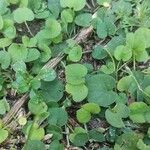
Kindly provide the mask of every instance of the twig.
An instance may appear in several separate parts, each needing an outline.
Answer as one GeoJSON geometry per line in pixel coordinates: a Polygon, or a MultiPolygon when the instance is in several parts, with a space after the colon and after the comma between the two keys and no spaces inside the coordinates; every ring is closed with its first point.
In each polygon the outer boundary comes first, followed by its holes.
{"type": "Polygon", "coordinates": [[[34,37],[34,36],[29,27],[26,21],[24,22],[27,29],[31,36],[34,37]]]}

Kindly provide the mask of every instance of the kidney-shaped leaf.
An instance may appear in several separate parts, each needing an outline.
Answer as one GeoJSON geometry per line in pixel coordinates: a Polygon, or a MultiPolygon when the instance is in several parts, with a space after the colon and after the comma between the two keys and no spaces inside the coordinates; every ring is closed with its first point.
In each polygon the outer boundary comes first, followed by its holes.
{"type": "Polygon", "coordinates": [[[14,20],[18,23],[22,23],[28,21],[32,21],[34,18],[34,14],[31,9],[24,7],[20,8],[18,8],[13,12],[14,18],[14,20]]]}

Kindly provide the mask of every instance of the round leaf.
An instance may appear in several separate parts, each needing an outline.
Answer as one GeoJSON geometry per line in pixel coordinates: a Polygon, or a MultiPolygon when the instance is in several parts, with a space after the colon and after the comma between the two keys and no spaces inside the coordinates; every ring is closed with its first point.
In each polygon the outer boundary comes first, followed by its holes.
{"type": "Polygon", "coordinates": [[[84,14],[79,14],[77,17],[76,15],[75,22],[78,26],[87,27],[91,25],[92,15],[93,14],[87,13],[82,13],[84,14]]]}
{"type": "Polygon", "coordinates": [[[28,21],[32,21],[34,18],[34,14],[31,9],[24,7],[20,8],[18,8],[13,12],[14,18],[14,20],[18,23],[22,23],[28,21]]]}
{"type": "Polygon", "coordinates": [[[70,50],[69,55],[70,56],[68,56],[71,61],[76,62],[77,62],[81,59],[82,55],[82,48],[79,46],[75,46],[77,47],[74,47],[70,50]]]}
{"type": "Polygon", "coordinates": [[[62,7],[67,7],[72,8],[76,11],[78,11],[82,9],[82,7],[83,9],[86,4],[86,0],[60,0],[60,3],[62,7]]]}
{"type": "Polygon", "coordinates": [[[83,84],[76,85],[68,84],[66,86],[66,91],[70,94],[72,95],[74,101],[79,102],[80,102],[86,98],[88,93],[88,88],[83,84]]]}
{"type": "Polygon", "coordinates": [[[115,58],[119,61],[121,60],[125,62],[126,61],[130,60],[132,56],[132,51],[129,47],[121,45],[122,46],[118,46],[115,51],[114,54],[115,58]]]}
{"type": "Polygon", "coordinates": [[[81,123],[86,123],[90,121],[91,117],[90,111],[89,113],[87,110],[86,110],[82,108],[80,109],[76,112],[76,114],[77,120],[81,123]]]}

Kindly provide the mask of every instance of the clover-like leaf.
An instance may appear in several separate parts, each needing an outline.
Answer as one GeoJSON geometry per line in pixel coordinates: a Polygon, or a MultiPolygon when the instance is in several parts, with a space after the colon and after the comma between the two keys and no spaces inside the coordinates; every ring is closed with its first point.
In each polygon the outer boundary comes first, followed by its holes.
{"type": "Polygon", "coordinates": [[[65,72],[66,76],[66,78],[67,83],[74,84],[72,85],[76,85],[80,84],[85,83],[85,77],[87,73],[87,69],[84,65],[78,64],[73,64],[66,66],[65,72]]]}
{"type": "Polygon", "coordinates": [[[100,60],[105,58],[105,56],[106,58],[108,54],[107,53],[104,49],[104,47],[97,45],[99,46],[96,46],[92,52],[92,56],[95,60],[96,59],[100,60]]]}
{"type": "Polygon", "coordinates": [[[45,150],[45,144],[39,140],[30,140],[25,144],[24,149],[40,150],[45,150]]]}
{"type": "Polygon", "coordinates": [[[74,15],[73,11],[69,9],[66,9],[61,12],[61,17],[62,21],[66,23],[70,23],[74,21],[73,20],[74,15]]]}
{"type": "Polygon", "coordinates": [[[27,57],[25,61],[26,62],[30,62],[36,60],[40,57],[40,52],[35,48],[31,48],[27,50],[29,51],[28,52],[27,57]]]}
{"type": "Polygon", "coordinates": [[[21,7],[23,8],[18,8],[13,12],[14,18],[14,20],[18,23],[22,23],[28,21],[32,21],[34,18],[34,14],[31,9],[30,9],[26,7],[21,7]]]}
{"type": "Polygon", "coordinates": [[[8,38],[11,39],[15,38],[16,34],[16,29],[14,25],[14,22],[10,19],[6,19],[5,18],[3,27],[2,31],[3,35],[8,38]]]}
{"type": "Polygon", "coordinates": [[[41,70],[38,75],[38,78],[43,80],[46,81],[53,81],[56,77],[56,73],[54,69],[50,68],[45,68],[41,69],[41,70]]]}
{"type": "Polygon", "coordinates": [[[114,78],[108,75],[102,74],[98,74],[96,75],[92,75],[86,78],[88,79],[86,79],[88,90],[89,90],[88,94],[88,98],[87,96],[89,102],[95,103],[101,105],[99,106],[107,107],[111,104],[114,103],[117,96],[117,94],[111,90],[115,87],[115,82],[114,78]]]}
{"type": "Polygon", "coordinates": [[[8,38],[0,38],[0,48],[4,48],[9,46],[12,42],[12,40],[8,38]]]}
{"type": "Polygon", "coordinates": [[[76,15],[75,22],[78,26],[87,27],[91,25],[92,18],[92,14],[88,13],[82,13],[84,14],[79,14],[77,17],[76,15]]]}
{"type": "Polygon", "coordinates": [[[150,123],[150,116],[149,118],[150,114],[150,108],[146,103],[142,102],[135,102],[133,103],[129,106],[130,110],[130,114],[129,116],[131,120],[135,123],[143,123],[147,122],[150,123]]]}
{"type": "Polygon", "coordinates": [[[78,11],[84,8],[85,4],[86,4],[86,0],[70,0],[72,1],[68,0],[60,0],[60,3],[62,7],[67,7],[72,8],[76,11],[78,11]]]}
{"type": "Polygon", "coordinates": [[[64,85],[60,80],[56,79],[54,81],[48,82],[42,82],[41,87],[41,93],[44,98],[47,102],[51,101],[55,101],[58,102],[63,96],[64,89],[64,85]]]}
{"type": "Polygon", "coordinates": [[[13,62],[20,61],[25,61],[27,57],[28,51],[28,49],[22,45],[20,45],[13,43],[13,45],[12,43],[10,47],[9,45],[8,52],[10,55],[13,62]]]}
{"type": "Polygon", "coordinates": [[[129,47],[121,45],[122,46],[118,46],[115,51],[114,54],[115,58],[119,61],[121,60],[125,62],[126,61],[130,60],[132,56],[132,51],[129,47]]]}
{"type": "Polygon", "coordinates": [[[150,145],[145,144],[142,139],[138,139],[140,140],[137,142],[137,148],[140,150],[149,150],[150,149],[150,145]]]}
{"type": "Polygon", "coordinates": [[[33,126],[30,122],[30,124],[26,124],[27,126],[26,131],[25,129],[25,134],[30,137],[28,138],[31,140],[42,140],[44,138],[45,132],[44,128],[40,127],[39,126],[37,123],[34,123],[33,126]],[[32,132],[31,130],[32,128],[32,132]]]}
{"type": "Polygon", "coordinates": [[[120,91],[128,91],[128,90],[130,86],[134,81],[132,77],[130,76],[126,76],[122,78],[121,78],[117,84],[117,89],[120,91]]]}
{"type": "Polygon", "coordinates": [[[91,113],[92,114],[98,114],[101,110],[99,106],[100,105],[98,105],[94,103],[87,103],[83,105],[82,108],[87,111],[91,113]]]}
{"type": "Polygon", "coordinates": [[[82,108],[80,109],[76,112],[76,114],[77,120],[81,123],[86,123],[90,121],[91,117],[91,116],[90,112],[83,108],[82,108]]]}
{"type": "Polygon", "coordinates": [[[80,127],[77,127],[73,130],[75,131],[71,134],[70,135],[69,137],[71,142],[75,145],[78,146],[84,146],[87,141],[88,143],[89,138],[87,133],[84,129],[80,127]]]}
{"type": "Polygon", "coordinates": [[[15,62],[12,66],[13,69],[15,72],[19,72],[17,71],[21,72],[25,72],[26,70],[26,64],[22,61],[19,61],[15,62]]]}
{"type": "Polygon", "coordinates": [[[80,46],[77,46],[73,47],[70,51],[68,56],[69,60],[74,61],[72,62],[76,62],[80,60],[82,56],[82,48],[80,46]]]}
{"type": "Polygon", "coordinates": [[[48,118],[48,123],[52,125],[56,125],[61,127],[61,126],[65,125],[68,119],[68,115],[66,111],[62,108],[56,108],[58,107],[54,108],[50,108],[49,111],[50,114],[48,118]]]}
{"type": "Polygon", "coordinates": [[[126,105],[122,103],[118,103],[113,109],[107,109],[105,113],[106,121],[107,119],[108,123],[117,128],[121,128],[125,126],[123,122],[122,118],[127,118],[129,114],[129,110],[127,106],[126,105]]]}
{"type": "Polygon", "coordinates": [[[61,26],[59,22],[55,19],[51,18],[50,18],[46,20],[45,26],[46,26],[45,30],[43,30],[48,37],[46,38],[52,38],[50,39],[55,38],[61,33],[61,26]]]}
{"type": "Polygon", "coordinates": [[[45,102],[42,102],[37,100],[33,100],[31,99],[28,103],[28,107],[31,112],[36,115],[40,115],[46,112],[48,108],[45,102]]]}
{"type": "Polygon", "coordinates": [[[79,102],[80,102],[86,98],[88,94],[88,88],[83,84],[76,85],[68,84],[66,86],[66,91],[70,94],[72,95],[74,101],[79,102]]]}
{"type": "Polygon", "coordinates": [[[126,132],[119,136],[118,137],[115,144],[114,149],[115,150],[121,150],[119,149],[128,150],[132,150],[130,149],[134,150],[137,150],[137,141],[138,143],[139,139],[142,139],[142,136],[139,134],[132,131],[128,132],[126,132]],[[126,142],[126,144],[123,143],[126,142]]]}
{"type": "Polygon", "coordinates": [[[100,69],[100,71],[104,72],[106,74],[112,74],[115,70],[115,64],[112,62],[108,62],[106,65],[102,65],[100,69]]]}

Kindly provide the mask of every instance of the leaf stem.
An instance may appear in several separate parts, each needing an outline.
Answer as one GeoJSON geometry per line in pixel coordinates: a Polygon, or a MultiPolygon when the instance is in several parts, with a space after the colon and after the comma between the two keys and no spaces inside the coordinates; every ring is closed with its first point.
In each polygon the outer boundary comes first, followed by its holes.
{"type": "Polygon", "coordinates": [[[27,29],[31,36],[34,37],[34,36],[28,25],[26,21],[24,22],[27,29]]]}

